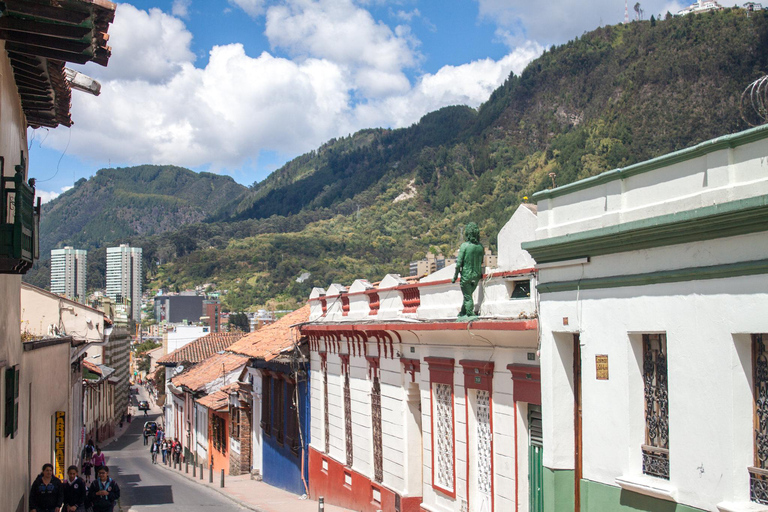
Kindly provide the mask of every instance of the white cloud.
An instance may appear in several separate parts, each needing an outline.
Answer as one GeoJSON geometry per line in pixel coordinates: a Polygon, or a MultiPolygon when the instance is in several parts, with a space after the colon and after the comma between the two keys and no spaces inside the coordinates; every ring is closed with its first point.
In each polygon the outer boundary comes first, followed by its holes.
{"type": "Polygon", "coordinates": [[[191,0],[174,0],[172,6],[172,14],[179,17],[184,18],[188,18],[189,14],[189,8],[191,4],[191,0]]]}
{"type": "Polygon", "coordinates": [[[518,72],[543,49],[534,43],[524,44],[500,60],[484,59],[457,66],[446,66],[434,73],[422,75],[413,85],[403,73],[404,67],[415,65],[418,58],[409,28],[402,26],[392,29],[376,21],[369,14],[345,0],[290,0],[292,7],[268,12],[268,36],[295,53],[294,59],[278,57],[266,52],[256,56],[247,55],[242,44],[213,47],[205,67],[196,67],[190,49],[191,35],[180,20],[156,10],[143,11],[121,4],[116,22],[121,36],[132,30],[140,34],[125,42],[114,36],[114,43],[121,42],[108,69],[99,77],[103,89],[99,98],[84,94],[73,94],[72,116],[76,124],[70,129],[53,130],[43,145],[62,152],[69,142],[68,153],[99,162],[162,163],[233,171],[257,159],[262,151],[291,155],[314,149],[328,139],[373,126],[408,126],[430,111],[450,104],[480,105],[513,71],[518,72]],[[116,67],[127,65],[130,53],[148,56],[151,71],[129,73],[116,67]],[[324,26],[322,20],[334,21],[336,29],[354,30],[354,37],[345,35],[333,46],[333,27],[324,26]],[[166,59],[153,52],[158,40],[171,41],[175,43],[166,59]],[[299,9],[299,1],[320,18],[320,22],[299,9]],[[339,17],[330,16],[332,9],[338,9],[339,17]]]}
{"type": "Polygon", "coordinates": [[[229,0],[229,3],[235,6],[239,7],[243,10],[250,16],[254,18],[264,13],[264,0],[229,0]]]}
{"type": "Polygon", "coordinates": [[[60,192],[52,191],[45,191],[38,188],[35,191],[37,197],[40,197],[43,204],[49,202],[57,197],[62,193],[73,188],[73,186],[65,186],[61,188],[60,192]]]}
{"type": "Polygon", "coordinates": [[[414,41],[403,28],[399,34],[384,23],[376,21],[368,11],[357,6],[350,0],[289,0],[284,4],[270,7],[267,11],[266,34],[273,47],[282,49],[297,57],[305,56],[323,58],[342,64],[367,66],[392,72],[415,66],[420,57],[413,48],[414,41]]]}
{"type": "Polygon", "coordinates": [[[190,48],[192,36],[182,21],[155,8],[146,11],[140,10],[129,4],[118,4],[115,20],[109,30],[112,55],[107,68],[91,63],[84,66],[85,73],[101,81],[114,80],[144,80],[155,83],[169,80],[179,72],[183,65],[194,61],[195,57],[190,48]]]}

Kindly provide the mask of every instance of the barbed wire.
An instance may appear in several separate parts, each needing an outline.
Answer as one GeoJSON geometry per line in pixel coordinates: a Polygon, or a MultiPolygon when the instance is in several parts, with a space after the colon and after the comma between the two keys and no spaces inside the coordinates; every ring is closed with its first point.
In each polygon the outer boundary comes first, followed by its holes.
{"type": "Polygon", "coordinates": [[[751,126],[758,126],[768,122],[768,74],[756,80],[747,86],[742,94],[740,104],[740,111],[742,119],[751,126]]]}

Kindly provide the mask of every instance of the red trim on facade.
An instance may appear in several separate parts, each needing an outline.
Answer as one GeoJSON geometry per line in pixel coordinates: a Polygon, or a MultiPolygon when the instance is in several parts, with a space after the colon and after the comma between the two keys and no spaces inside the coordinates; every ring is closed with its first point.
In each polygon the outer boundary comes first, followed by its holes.
{"type": "Polygon", "coordinates": [[[325,297],[324,295],[319,298],[319,299],[321,302],[322,309],[322,313],[325,314],[327,313],[327,302],[325,297]]]}
{"type": "Polygon", "coordinates": [[[347,374],[349,371],[349,358],[350,358],[349,354],[341,354],[339,355],[341,362],[341,368],[342,374],[347,374]]]}
{"type": "Polygon", "coordinates": [[[369,304],[369,315],[377,315],[380,307],[380,298],[377,290],[369,290],[364,293],[368,296],[369,304]]]}
{"type": "MultiPolygon", "coordinates": [[[[315,499],[320,496],[325,497],[325,503],[363,512],[394,511],[397,497],[397,493],[386,487],[357,472],[346,467],[339,462],[310,446],[309,451],[309,477],[310,495],[315,499]],[[381,491],[381,502],[373,502],[373,488],[381,491]],[[345,472],[351,476],[352,484],[346,486],[344,478],[345,472]],[[322,469],[323,460],[327,463],[328,471],[322,469]]],[[[422,501],[421,495],[411,497],[400,497],[400,512],[419,512],[422,501]]]]}
{"type": "Polygon", "coordinates": [[[540,367],[535,365],[514,364],[510,364],[506,367],[512,373],[513,385],[513,398],[515,402],[519,401],[539,405],[541,405],[541,388],[540,367]]]}
{"type": "MultiPolygon", "coordinates": [[[[470,483],[470,469],[471,465],[470,450],[470,445],[469,441],[470,437],[469,407],[468,390],[473,389],[488,391],[489,395],[489,405],[491,440],[490,452],[491,462],[491,510],[495,510],[494,505],[495,501],[494,462],[493,417],[493,403],[492,382],[494,370],[494,362],[488,361],[461,360],[460,364],[463,368],[464,375],[465,397],[465,412],[466,442],[466,482],[470,483]]],[[[471,511],[470,497],[471,491],[467,487],[467,508],[471,511]]]]}
{"type": "Polygon", "coordinates": [[[519,512],[519,470],[518,472],[519,457],[518,448],[519,450],[518,429],[518,409],[517,402],[513,402],[514,423],[514,447],[515,479],[515,512],[519,512]]]}
{"type": "Polygon", "coordinates": [[[326,371],[327,369],[327,352],[319,352],[321,370],[326,371]]]}
{"type": "Polygon", "coordinates": [[[525,320],[495,321],[489,320],[476,320],[468,322],[414,322],[369,324],[346,326],[335,324],[324,325],[320,324],[305,325],[300,327],[301,332],[337,331],[342,332],[353,331],[357,332],[374,330],[379,331],[435,331],[439,330],[448,331],[468,330],[466,329],[497,331],[505,330],[510,331],[517,331],[538,330],[538,319],[527,319],[525,320]]]}
{"type": "Polygon", "coordinates": [[[415,382],[415,372],[420,372],[420,359],[410,359],[401,357],[400,360],[404,367],[404,371],[411,374],[412,382],[415,382]]]}
{"type": "Polygon", "coordinates": [[[347,294],[343,294],[339,297],[341,297],[342,305],[342,316],[348,316],[350,309],[350,302],[349,298],[347,294]]]}
{"type": "Polygon", "coordinates": [[[403,308],[402,312],[405,314],[411,313],[415,313],[420,305],[420,296],[419,287],[414,285],[410,285],[399,288],[403,295],[403,308]]]}
{"type": "Polygon", "coordinates": [[[450,358],[430,357],[426,357],[424,361],[428,364],[430,376],[430,414],[431,428],[430,435],[432,460],[431,467],[432,474],[431,478],[432,488],[454,499],[456,498],[456,489],[457,485],[456,478],[455,435],[455,413],[454,378],[454,359],[450,358]],[[435,442],[434,415],[435,411],[433,387],[435,383],[440,384],[446,384],[451,386],[451,417],[453,437],[452,448],[453,490],[444,489],[435,483],[435,442]]]}
{"type": "Polygon", "coordinates": [[[379,356],[364,356],[368,363],[368,375],[371,380],[375,377],[379,377],[380,373],[380,361],[379,356]]]}

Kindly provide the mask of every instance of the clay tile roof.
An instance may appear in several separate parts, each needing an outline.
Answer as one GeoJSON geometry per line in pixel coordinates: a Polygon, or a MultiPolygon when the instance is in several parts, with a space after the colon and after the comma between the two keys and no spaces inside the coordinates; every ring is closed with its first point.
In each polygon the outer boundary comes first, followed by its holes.
{"type": "Polygon", "coordinates": [[[72,126],[70,113],[71,89],[65,70],[65,62],[83,64],[92,61],[103,66],[107,65],[112,49],[107,45],[109,24],[114,20],[116,5],[106,0],[60,0],[52,1],[6,0],[0,3],[0,39],[5,40],[5,49],[8,53],[27,122],[33,128],[44,126],[54,128],[60,124],[72,126]]]}
{"type": "Polygon", "coordinates": [[[196,400],[197,403],[215,411],[220,411],[228,408],[229,402],[229,395],[221,389],[211,394],[196,400]]]}
{"type": "Polygon", "coordinates": [[[226,375],[247,364],[249,357],[227,352],[219,354],[216,354],[204,360],[190,369],[173,378],[171,381],[174,386],[179,387],[183,386],[188,388],[193,391],[199,391],[206,385],[223,375],[226,375]]]}
{"type": "Polygon", "coordinates": [[[231,345],[244,336],[243,332],[233,332],[229,333],[211,333],[200,338],[158,359],[157,364],[182,363],[198,363],[216,353],[224,351],[231,345]]]}
{"type": "Polygon", "coordinates": [[[298,337],[296,332],[297,328],[291,328],[290,326],[308,321],[310,306],[306,305],[300,309],[286,315],[274,323],[263,327],[256,331],[248,334],[229,347],[229,351],[268,361],[274,359],[283,351],[294,346],[294,340],[298,337]]]}

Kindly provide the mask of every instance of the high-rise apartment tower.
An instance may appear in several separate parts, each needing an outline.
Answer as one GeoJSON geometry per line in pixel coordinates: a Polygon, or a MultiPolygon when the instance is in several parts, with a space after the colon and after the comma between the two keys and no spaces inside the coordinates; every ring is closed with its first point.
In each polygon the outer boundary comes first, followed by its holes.
{"type": "Polygon", "coordinates": [[[68,246],[62,249],[55,249],[51,251],[50,287],[52,293],[65,296],[70,299],[85,303],[86,299],[87,264],[87,251],[75,249],[68,246]]]}
{"type": "Polygon", "coordinates": [[[121,244],[120,246],[107,248],[106,257],[106,295],[117,302],[130,301],[130,306],[131,317],[140,322],[140,317],[142,290],[142,248],[131,247],[127,244],[121,244]]]}

